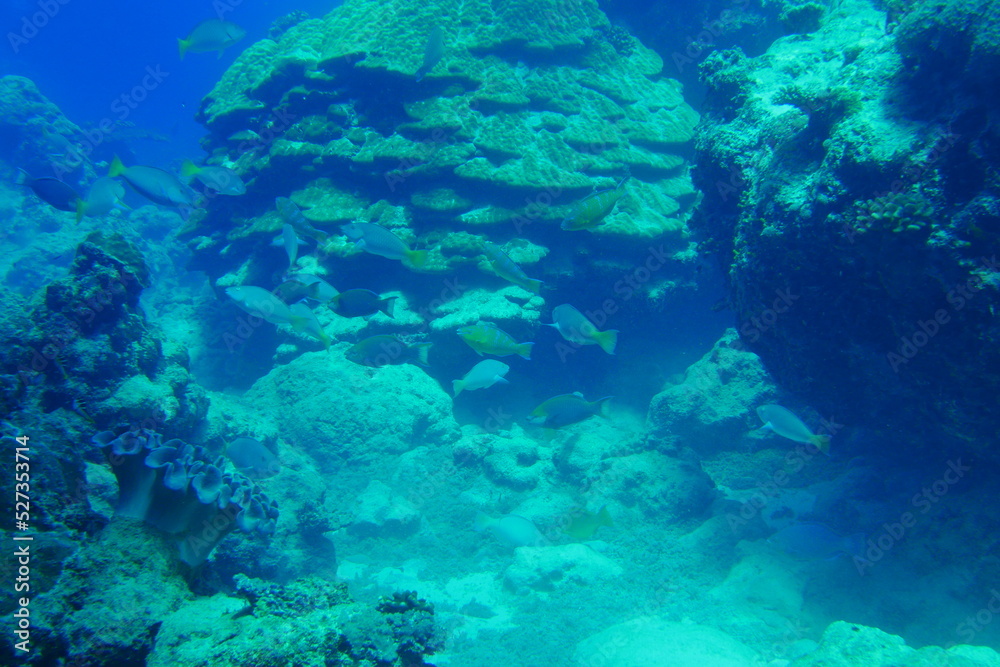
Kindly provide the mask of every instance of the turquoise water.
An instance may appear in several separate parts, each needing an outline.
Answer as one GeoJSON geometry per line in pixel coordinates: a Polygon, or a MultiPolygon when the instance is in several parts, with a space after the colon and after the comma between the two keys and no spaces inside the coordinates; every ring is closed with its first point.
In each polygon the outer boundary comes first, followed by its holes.
{"type": "Polygon", "coordinates": [[[0,272],[4,287],[0,384],[6,555],[3,561],[3,664],[74,665],[887,665],[998,665],[995,483],[998,379],[998,75],[1000,7],[995,1],[896,4],[854,0],[679,4],[539,1],[256,4],[229,1],[144,8],[52,2],[6,4],[7,49],[0,58],[0,272]]]}

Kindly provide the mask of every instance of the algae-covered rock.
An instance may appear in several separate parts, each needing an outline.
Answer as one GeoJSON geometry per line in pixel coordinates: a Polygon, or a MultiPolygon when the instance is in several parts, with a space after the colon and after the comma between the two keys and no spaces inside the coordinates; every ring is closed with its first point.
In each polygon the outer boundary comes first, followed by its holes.
{"type": "Polygon", "coordinates": [[[586,639],[578,644],[574,653],[575,664],[598,667],[703,667],[709,665],[716,667],[750,667],[762,663],[755,652],[729,635],[715,628],[696,624],[671,622],[653,617],[641,617],[611,627],[586,639]]]}
{"type": "Polygon", "coordinates": [[[990,648],[958,645],[946,649],[934,646],[927,646],[917,649],[908,646],[902,638],[871,627],[840,621],[828,625],[816,651],[790,662],[790,667],[994,667],[1000,664],[1000,654],[990,648]]]}
{"type": "Polygon", "coordinates": [[[514,552],[514,561],[504,572],[504,585],[516,593],[536,592],[548,592],[569,584],[586,585],[597,585],[621,575],[623,571],[622,567],[607,557],[582,544],[569,544],[556,546],[519,546],[514,552]]]}
{"type": "MultiPolygon", "coordinates": [[[[569,11],[557,0],[528,4],[514,0],[490,4],[450,1],[433,6],[411,0],[383,4],[370,0],[350,0],[321,19],[302,21],[277,37],[248,47],[205,99],[198,117],[211,132],[208,141],[214,151],[254,174],[234,220],[231,209],[214,208],[189,231],[212,274],[233,268],[208,262],[209,252],[218,260],[223,230],[256,230],[255,217],[268,216],[275,196],[288,196],[305,209],[305,216],[329,232],[350,219],[376,221],[380,201],[406,209],[394,231],[419,247],[434,246],[434,232],[521,219],[539,223],[538,236],[554,228],[589,192],[614,185],[630,170],[633,178],[619,210],[591,232],[574,234],[569,243],[594,245],[593,234],[633,240],[665,235],[677,241],[684,237],[694,191],[686,167],[698,115],[684,102],[679,83],[659,76],[664,62],[637,42],[623,55],[605,38],[610,25],[594,0],[586,0],[569,11]],[[444,33],[444,55],[419,83],[414,80],[433,26],[444,33]],[[248,142],[246,130],[253,130],[257,139],[248,142]]],[[[466,260],[458,254],[434,254],[425,271],[442,272],[466,260]]],[[[271,239],[260,238],[238,252],[244,258],[271,239]]]]}
{"type": "Polygon", "coordinates": [[[245,402],[252,404],[276,422],[281,436],[309,454],[324,471],[335,471],[344,466],[377,463],[380,457],[400,454],[420,445],[433,446],[449,444],[459,436],[458,427],[451,413],[451,398],[424,371],[411,364],[385,366],[374,371],[346,360],[343,356],[344,346],[337,346],[328,352],[306,353],[286,365],[279,366],[255,383],[245,396],[245,402]]]}
{"type": "Polygon", "coordinates": [[[689,367],[681,381],[667,386],[651,400],[647,418],[647,441],[657,448],[666,449],[680,445],[688,446],[703,455],[733,448],[744,439],[748,431],[761,425],[754,412],[757,406],[775,402],[777,390],[757,355],[745,350],[735,331],[730,329],[709,353],[689,367]]]}
{"type": "Polygon", "coordinates": [[[997,1],[891,3],[890,17],[864,0],[847,0],[825,14],[815,32],[775,41],[766,52],[752,59],[730,50],[707,57],[702,68],[709,91],[699,146],[698,185],[709,193],[694,223],[729,270],[729,305],[736,311],[743,342],[759,356],[777,383],[840,421],[927,443],[951,442],[957,447],[986,451],[1000,426],[993,398],[1000,390],[994,311],[1000,304],[997,275],[996,151],[981,155],[976,147],[1000,133],[995,113],[975,127],[959,131],[952,120],[980,110],[983,91],[995,88],[997,52],[997,1]],[[900,21],[895,30],[887,30],[887,18],[900,21]]]}

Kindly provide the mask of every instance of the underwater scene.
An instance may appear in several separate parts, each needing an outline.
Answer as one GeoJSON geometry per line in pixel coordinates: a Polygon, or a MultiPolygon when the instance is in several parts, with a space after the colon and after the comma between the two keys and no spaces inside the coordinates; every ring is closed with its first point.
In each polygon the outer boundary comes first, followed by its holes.
{"type": "Polygon", "coordinates": [[[610,667],[1000,667],[1000,0],[300,0],[193,0],[143,5],[110,0],[5,0],[0,51],[0,532],[0,664],[49,666],[610,667]]]}

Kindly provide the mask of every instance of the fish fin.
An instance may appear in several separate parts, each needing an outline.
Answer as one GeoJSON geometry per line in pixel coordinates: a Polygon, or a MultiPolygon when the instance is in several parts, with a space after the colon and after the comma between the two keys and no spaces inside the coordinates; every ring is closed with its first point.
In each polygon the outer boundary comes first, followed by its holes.
{"type": "Polygon", "coordinates": [[[82,199],[77,199],[76,204],[76,222],[79,223],[85,215],[86,207],[86,202],[82,199]]]}
{"type": "Polygon", "coordinates": [[[428,350],[433,345],[429,341],[424,343],[418,343],[412,346],[417,349],[417,357],[416,361],[417,365],[425,368],[429,367],[428,361],[428,350]]]}
{"type": "Polygon", "coordinates": [[[533,342],[525,342],[517,345],[517,354],[526,360],[530,360],[531,351],[534,344],[533,342]]]}
{"type": "Polygon", "coordinates": [[[414,268],[419,269],[423,268],[426,263],[428,254],[426,250],[412,250],[404,252],[404,255],[409,262],[414,268]]]}
{"type": "Polygon", "coordinates": [[[594,401],[598,405],[596,413],[603,417],[607,417],[605,410],[605,406],[608,401],[614,398],[614,396],[607,396],[594,401]]]}
{"type": "Polygon", "coordinates": [[[820,451],[827,455],[829,455],[831,437],[827,435],[811,435],[810,440],[811,444],[815,445],[820,451]]]}
{"type": "Polygon", "coordinates": [[[183,60],[187,52],[190,47],[190,43],[188,40],[181,38],[177,38],[178,45],[179,59],[183,60]]]}
{"type": "Polygon", "coordinates": [[[460,380],[453,380],[453,396],[456,397],[463,391],[464,387],[464,383],[460,380]]]}
{"type": "Polygon", "coordinates": [[[25,170],[21,168],[17,168],[17,176],[13,184],[20,185],[26,185],[31,178],[30,174],[25,170]]]}
{"type": "Polygon", "coordinates": [[[181,167],[181,175],[186,178],[195,177],[202,169],[196,165],[190,160],[184,160],[181,167]]]}
{"type": "Polygon", "coordinates": [[[494,383],[507,384],[510,382],[503,377],[499,376],[495,376],[494,381],[494,383]]]}
{"type": "Polygon", "coordinates": [[[380,301],[381,305],[379,310],[391,318],[394,318],[393,312],[396,299],[399,297],[389,297],[380,301]]]}
{"type": "Polygon", "coordinates": [[[610,527],[614,526],[612,518],[605,505],[601,509],[598,514],[599,524],[610,527]]]}
{"type": "Polygon", "coordinates": [[[115,155],[109,168],[108,175],[110,177],[115,177],[120,175],[126,171],[126,168],[117,155],[115,155]]]}
{"type": "Polygon", "coordinates": [[[615,349],[617,344],[618,330],[608,330],[606,331],[594,333],[593,337],[603,350],[610,355],[615,355],[615,349]]]}

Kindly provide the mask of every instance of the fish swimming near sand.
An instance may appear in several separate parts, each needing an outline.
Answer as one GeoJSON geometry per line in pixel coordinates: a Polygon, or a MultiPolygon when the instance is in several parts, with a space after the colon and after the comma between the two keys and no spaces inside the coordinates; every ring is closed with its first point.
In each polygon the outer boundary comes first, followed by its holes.
{"type": "Polygon", "coordinates": [[[511,367],[495,359],[486,359],[475,365],[463,378],[453,381],[454,396],[456,397],[463,391],[469,391],[488,388],[498,383],[507,383],[505,376],[511,367]]]}
{"type": "Polygon", "coordinates": [[[602,414],[605,403],[614,397],[610,396],[604,397],[592,402],[586,400],[580,392],[569,394],[558,395],[545,401],[535,408],[528,416],[528,422],[547,428],[556,429],[580,422],[592,416],[602,414]]]}

